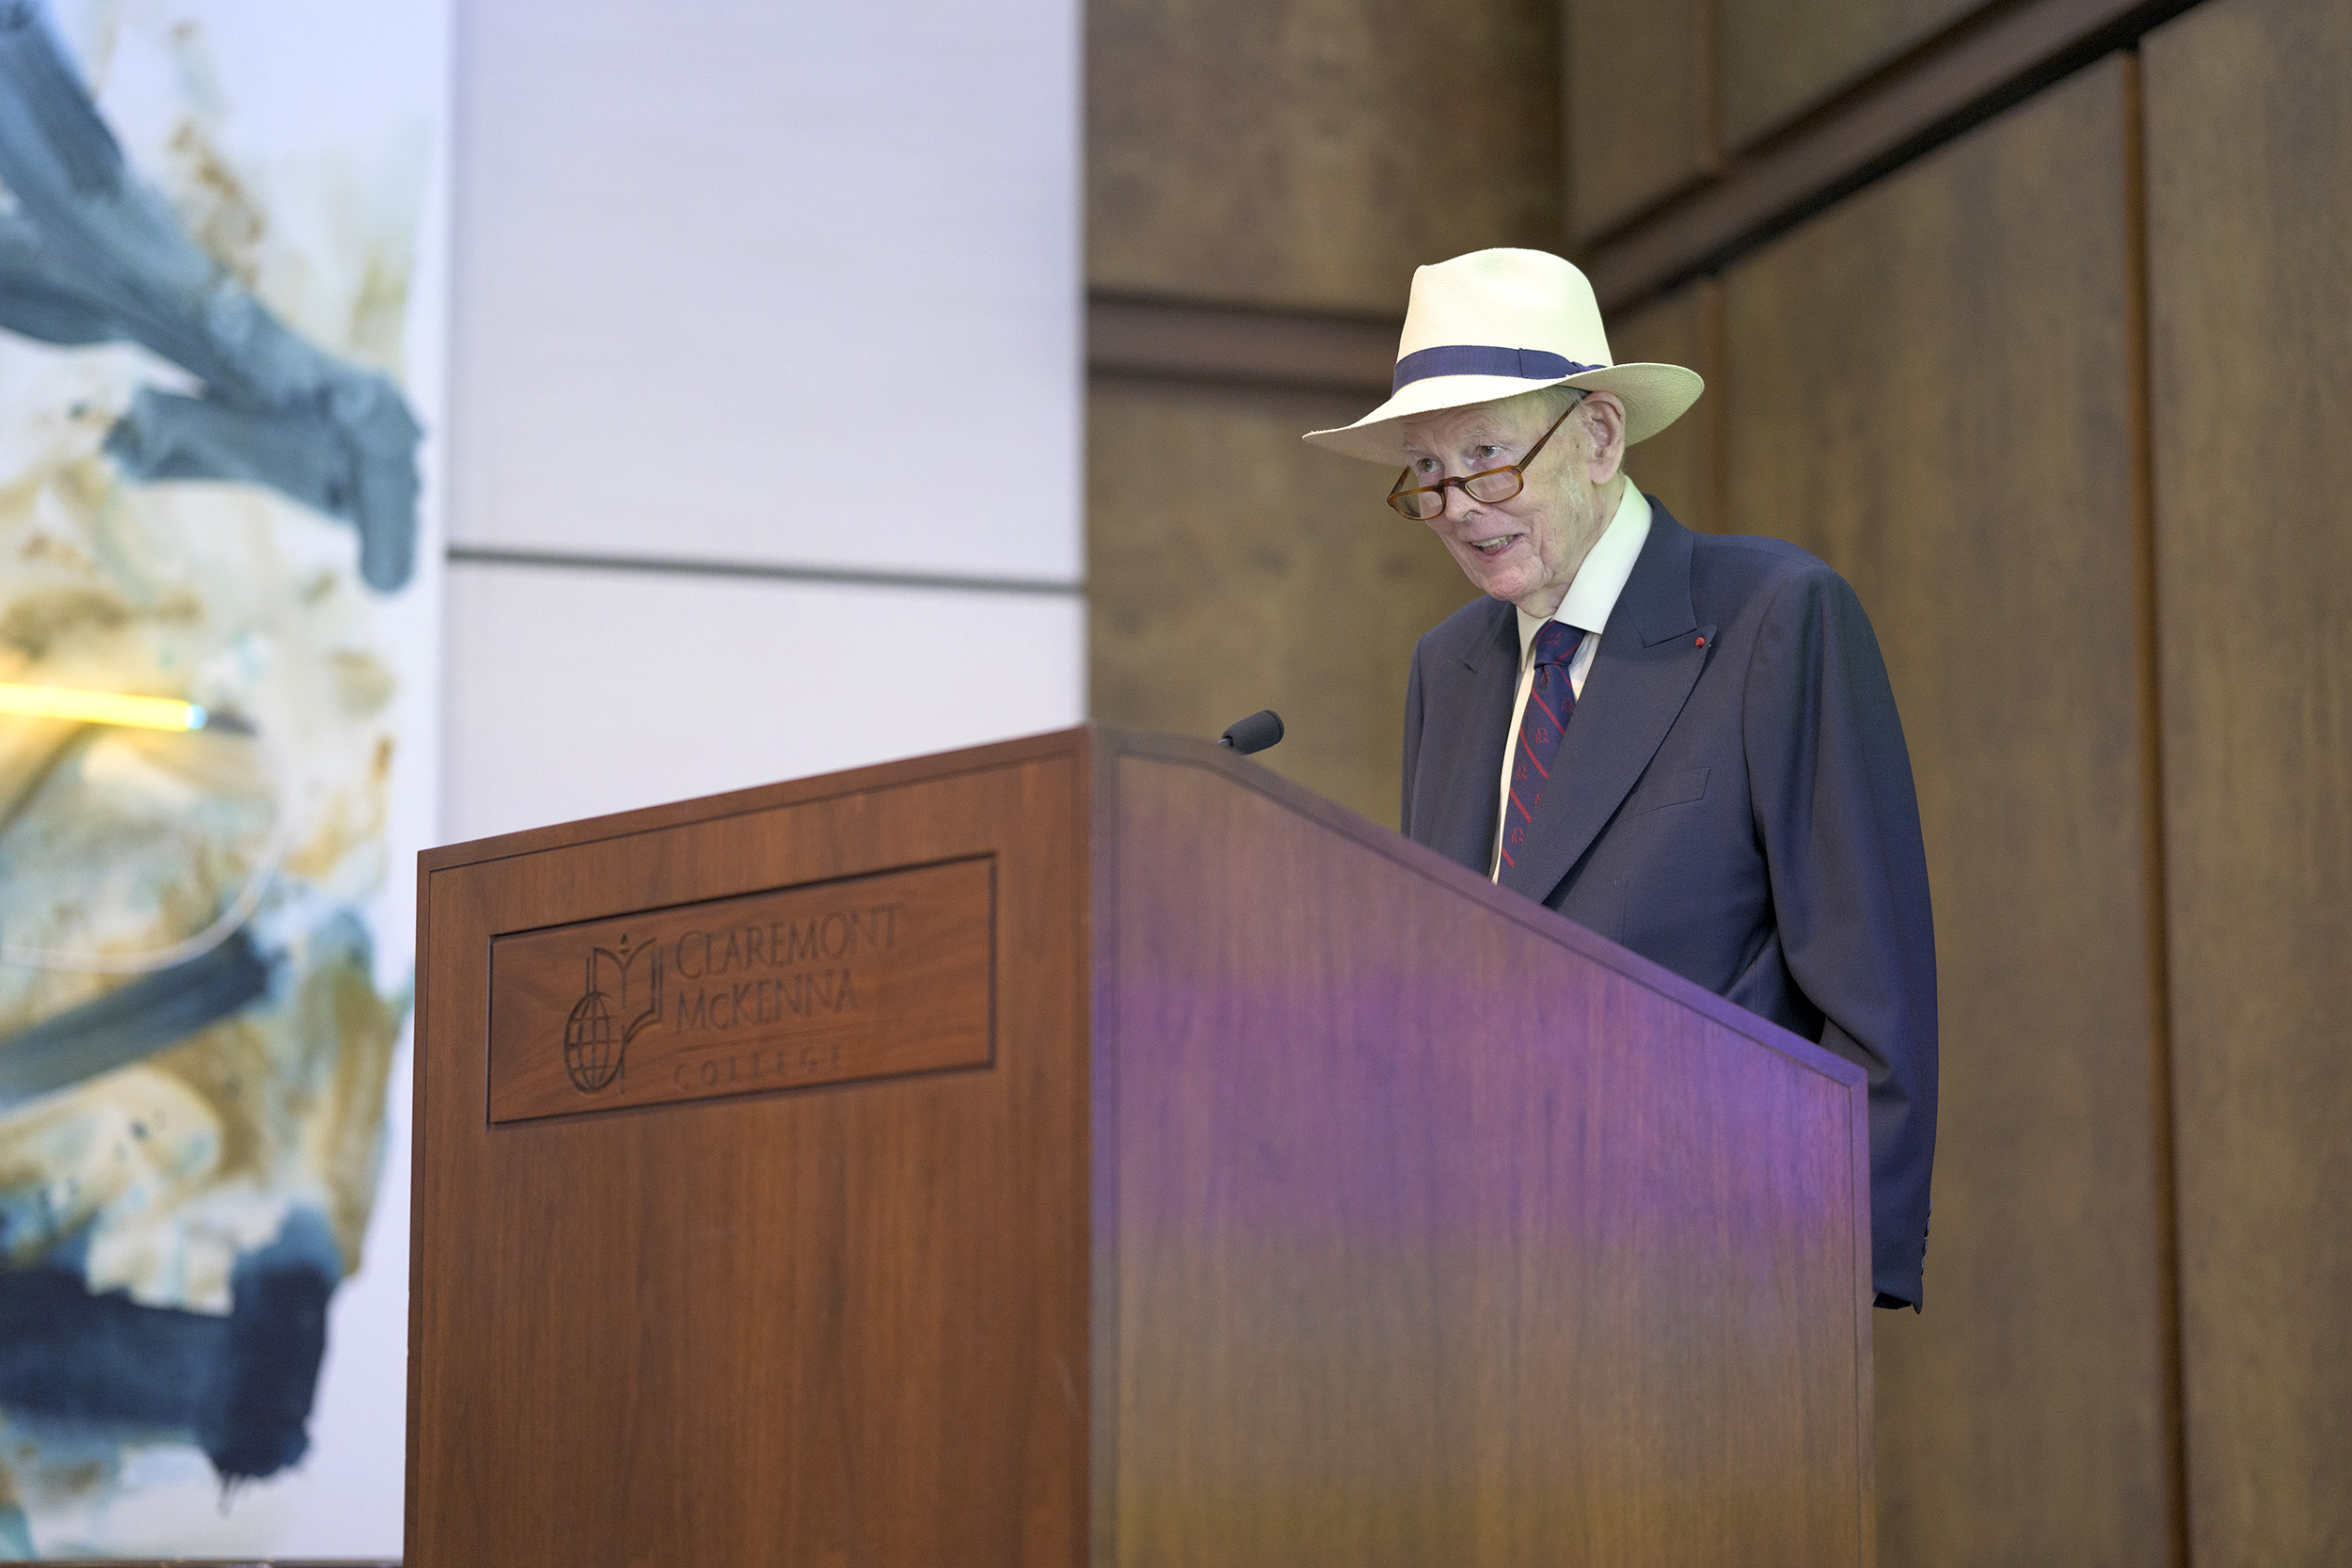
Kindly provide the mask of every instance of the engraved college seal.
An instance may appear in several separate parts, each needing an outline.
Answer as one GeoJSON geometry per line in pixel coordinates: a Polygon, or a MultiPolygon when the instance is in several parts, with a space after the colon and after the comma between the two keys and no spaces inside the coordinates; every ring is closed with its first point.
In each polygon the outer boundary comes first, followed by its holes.
{"type": "Polygon", "coordinates": [[[663,1008],[661,943],[656,942],[632,947],[624,936],[615,950],[594,947],[587,958],[584,991],[566,1018],[563,1038],[564,1066],[573,1086],[585,1095],[604,1088],[622,1073],[627,1044],[646,1025],[660,1021],[663,1008]],[[629,1012],[632,973],[643,960],[646,970],[640,979],[645,1005],[633,1015],[629,1012]],[[609,992],[600,982],[609,977],[614,986],[609,992]]]}

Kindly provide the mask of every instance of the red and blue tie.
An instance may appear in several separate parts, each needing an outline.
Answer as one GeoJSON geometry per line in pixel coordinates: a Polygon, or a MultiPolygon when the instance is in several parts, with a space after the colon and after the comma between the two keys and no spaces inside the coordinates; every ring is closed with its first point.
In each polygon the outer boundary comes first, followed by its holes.
{"type": "Polygon", "coordinates": [[[1568,668],[1585,633],[1557,621],[1547,621],[1535,636],[1534,673],[1517,740],[1500,858],[1505,866],[1516,865],[1515,851],[1524,846],[1576,700],[1568,668]]]}

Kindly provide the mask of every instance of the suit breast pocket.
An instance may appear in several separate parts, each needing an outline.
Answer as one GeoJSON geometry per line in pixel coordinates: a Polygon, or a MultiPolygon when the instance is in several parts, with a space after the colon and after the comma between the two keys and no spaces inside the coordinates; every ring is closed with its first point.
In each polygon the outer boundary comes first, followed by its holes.
{"type": "Polygon", "coordinates": [[[1709,770],[1707,767],[1672,771],[1654,778],[1645,778],[1628,798],[1621,816],[1630,817],[1667,807],[1697,801],[1705,798],[1709,770]]]}

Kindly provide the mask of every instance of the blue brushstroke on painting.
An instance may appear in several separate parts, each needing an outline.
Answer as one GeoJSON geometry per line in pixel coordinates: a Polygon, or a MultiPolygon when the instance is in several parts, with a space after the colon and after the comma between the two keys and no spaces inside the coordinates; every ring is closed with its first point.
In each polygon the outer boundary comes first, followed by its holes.
{"type": "Polygon", "coordinates": [[[0,1404],[35,1418],[116,1425],[193,1443],[202,1449],[225,1481],[265,1478],[297,1462],[308,1449],[307,1423],[325,1345],[327,1302],[342,1275],[341,1258],[328,1222],[313,1209],[297,1208],[270,1244],[239,1259],[231,1279],[232,1310],[225,1317],[138,1305],[122,1291],[89,1292],[79,1258],[67,1248],[34,1268],[0,1271],[0,1404]]]}
{"type": "Polygon", "coordinates": [[[144,388],[106,437],[105,450],[126,475],[137,481],[214,480],[256,483],[358,529],[362,579],[387,594],[406,584],[414,569],[419,484],[415,454],[421,432],[399,389],[385,376],[338,361],[289,329],[186,234],[160,194],[137,181],[79,78],[30,0],[0,0],[0,177],[16,207],[0,214],[0,326],[54,345],[136,341],[199,377],[205,388],[199,397],[144,388]]]}
{"type": "Polygon", "coordinates": [[[261,1000],[268,991],[273,961],[259,953],[246,931],[237,930],[211,951],[175,966],[119,986],[96,998],[0,1037],[0,1114],[58,1090],[143,1058],[261,1000]]]}

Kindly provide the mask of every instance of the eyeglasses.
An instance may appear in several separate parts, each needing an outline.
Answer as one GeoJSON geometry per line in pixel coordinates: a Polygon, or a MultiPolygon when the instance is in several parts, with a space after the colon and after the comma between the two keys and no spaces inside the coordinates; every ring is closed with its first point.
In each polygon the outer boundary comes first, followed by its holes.
{"type": "Polygon", "coordinates": [[[1575,401],[1568,405],[1518,463],[1464,476],[1443,478],[1436,484],[1409,489],[1403,488],[1413,473],[1409,466],[1401,473],[1386,501],[1408,519],[1427,522],[1439,516],[1445,509],[1445,489],[1457,486],[1473,500],[1492,505],[1514,498],[1522,490],[1524,470],[1533,464],[1551,436],[1589,394],[1580,389],[1575,401]]]}

